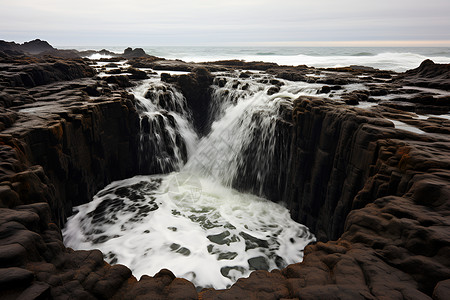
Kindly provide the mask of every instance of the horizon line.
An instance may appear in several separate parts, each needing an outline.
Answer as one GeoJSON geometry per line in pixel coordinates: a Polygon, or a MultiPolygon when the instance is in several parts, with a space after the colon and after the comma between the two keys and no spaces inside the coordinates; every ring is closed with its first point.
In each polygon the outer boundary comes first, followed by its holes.
{"type": "Polygon", "coordinates": [[[320,47],[324,47],[328,46],[333,47],[397,47],[450,47],[450,40],[364,40],[351,40],[347,41],[291,41],[269,42],[254,42],[253,44],[260,46],[267,44],[275,45],[280,46],[294,46],[313,47],[315,46],[320,47]]]}
{"type": "Polygon", "coordinates": [[[129,43],[128,45],[112,44],[97,45],[81,44],[59,44],[55,43],[55,47],[127,47],[131,46],[138,47],[215,47],[213,46],[220,47],[273,47],[450,47],[450,40],[386,40],[382,41],[368,40],[366,41],[288,41],[270,42],[266,41],[260,42],[240,42],[218,43],[179,44],[162,44],[158,43],[153,45],[149,45],[129,43]]]}

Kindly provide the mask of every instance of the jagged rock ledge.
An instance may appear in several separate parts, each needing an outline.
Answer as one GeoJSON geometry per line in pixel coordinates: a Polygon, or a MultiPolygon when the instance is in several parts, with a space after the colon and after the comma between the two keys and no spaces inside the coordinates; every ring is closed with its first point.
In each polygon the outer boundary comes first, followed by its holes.
{"type": "MultiPolygon", "coordinates": [[[[2,65],[2,101],[0,147],[0,286],[2,299],[68,299],[324,299],[445,299],[450,288],[450,239],[448,235],[450,208],[450,144],[445,129],[449,125],[440,121],[440,127],[424,125],[431,133],[420,135],[395,129],[384,117],[399,114],[407,121],[404,112],[382,105],[370,112],[322,98],[302,97],[295,101],[292,116],[292,139],[285,197],[296,218],[310,227],[323,241],[306,247],[304,261],[281,270],[253,272],[249,278],[240,280],[228,290],[203,290],[199,294],[190,282],[175,277],[170,271],[164,270],[152,277],[144,275],[138,282],[127,267],[107,264],[99,251],[74,251],[63,246],[60,227],[74,205],[87,202],[96,191],[111,181],[132,176],[138,169],[136,160],[138,117],[132,98],[115,82],[111,87],[102,78],[81,78],[94,75],[85,62],[77,60],[55,60],[55,64],[65,64],[67,71],[49,80],[38,80],[45,72],[40,72],[49,61],[34,61],[31,68],[21,69],[28,81],[13,76],[15,71],[9,66],[2,65]]],[[[301,68],[271,70],[280,77],[301,80],[305,78],[301,68]]],[[[200,71],[181,80],[181,89],[184,81],[202,86],[211,79],[200,71]]],[[[338,70],[344,75],[324,84],[335,85],[353,80],[349,74],[359,69],[338,70]]]]}

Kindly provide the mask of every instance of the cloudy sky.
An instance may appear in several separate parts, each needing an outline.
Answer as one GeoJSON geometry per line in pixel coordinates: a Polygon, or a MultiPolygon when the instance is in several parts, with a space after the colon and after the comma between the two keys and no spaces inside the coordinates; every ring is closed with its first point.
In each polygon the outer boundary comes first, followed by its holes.
{"type": "Polygon", "coordinates": [[[402,46],[426,45],[450,46],[450,0],[340,0],[225,0],[221,1],[207,0],[123,0],[119,1],[89,0],[0,0],[0,39],[21,42],[37,38],[44,39],[57,46],[113,46],[132,45],[136,46],[187,45],[297,45],[319,46],[336,45],[387,45],[402,46]]]}

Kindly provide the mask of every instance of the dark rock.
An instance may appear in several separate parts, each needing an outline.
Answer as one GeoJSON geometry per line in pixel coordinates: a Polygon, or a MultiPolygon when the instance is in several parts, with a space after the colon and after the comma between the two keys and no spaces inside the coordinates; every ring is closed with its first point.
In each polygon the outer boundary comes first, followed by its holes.
{"type": "Polygon", "coordinates": [[[13,190],[12,190],[10,186],[6,185],[1,185],[0,188],[0,207],[4,207],[9,208],[14,207],[20,204],[19,195],[13,190]]]}
{"type": "Polygon", "coordinates": [[[115,84],[119,86],[120,87],[130,87],[134,85],[130,82],[128,75],[115,75],[113,76],[108,76],[105,81],[111,84],[115,84]]]}
{"type": "Polygon", "coordinates": [[[28,300],[49,299],[51,296],[50,289],[50,285],[43,283],[38,282],[33,284],[21,293],[19,297],[16,299],[21,300],[28,300]]]}
{"type": "Polygon", "coordinates": [[[442,300],[447,299],[448,296],[450,292],[450,279],[446,279],[448,280],[444,280],[438,283],[435,288],[433,294],[433,299],[436,300],[442,300]]]}
{"type": "Polygon", "coordinates": [[[358,105],[359,103],[360,102],[356,99],[352,97],[353,98],[345,99],[345,103],[349,105],[358,105]]]}
{"type": "Polygon", "coordinates": [[[33,54],[40,53],[46,51],[54,50],[54,49],[47,41],[43,41],[39,39],[36,39],[31,41],[23,43],[21,46],[21,50],[33,54]]]}
{"type": "Polygon", "coordinates": [[[251,73],[247,72],[242,72],[241,74],[240,72],[239,78],[249,78],[251,77],[251,73]]]}
{"type": "Polygon", "coordinates": [[[255,271],[251,273],[249,277],[239,279],[229,290],[215,291],[209,290],[200,292],[200,296],[204,299],[274,299],[272,300],[290,298],[290,291],[288,287],[288,281],[278,272],[255,271]]]}
{"type": "Polygon", "coordinates": [[[56,50],[47,42],[39,39],[36,39],[31,41],[23,43],[24,44],[19,44],[12,42],[8,42],[1,40],[0,41],[0,51],[11,50],[13,51],[26,52],[30,54],[37,54],[46,51],[56,50]]]}
{"type": "Polygon", "coordinates": [[[148,56],[142,48],[137,48],[133,49],[129,47],[125,49],[122,56],[125,58],[129,58],[144,57],[148,56]]]}
{"type": "Polygon", "coordinates": [[[305,77],[302,73],[300,73],[289,71],[286,71],[279,73],[276,75],[280,78],[292,81],[307,81],[305,77]]]}
{"type": "Polygon", "coordinates": [[[14,267],[8,268],[0,268],[0,288],[4,289],[9,288],[23,286],[27,286],[30,284],[34,277],[32,272],[28,270],[20,268],[14,267]]]}
{"type": "Polygon", "coordinates": [[[54,49],[50,49],[52,50],[47,50],[39,53],[35,56],[45,58],[46,56],[58,58],[68,59],[72,59],[81,58],[81,57],[78,51],[74,50],[66,50],[54,49]]]}
{"type": "Polygon", "coordinates": [[[326,94],[331,92],[331,87],[329,86],[323,86],[318,93],[322,94],[326,94]]]}
{"type": "Polygon", "coordinates": [[[9,66],[4,70],[0,72],[0,81],[2,81],[13,87],[32,87],[51,83],[59,81],[63,81],[86,77],[90,77],[95,75],[95,71],[83,61],[79,60],[63,60],[48,59],[50,60],[39,61],[35,63],[31,63],[23,64],[23,61],[19,60],[15,60],[16,65],[9,66]]]}
{"type": "Polygon", "coordinates": [[[405,83],[404,84],[419,86],[442,89],[445,90],[450,90],[450,64],[436,64],[428,59],[423,61],[418,68],[407,71],[395,80],[405,83]]]}
{"type": "Polygon", "coordinates": [[[10,244],[8,245],[1,245],[0,248],[0,267],[22,266],[26,259],[27,254],[25,248],[19,244],[10,244]]]}
{"type": "Polygon", "coordinates": [[[251,270],[269,270],[269,266],[267,261],[264,257],[260,256],[259,257],[255,257],[248,260],[249,265],[251,270]]]}
{"type": "Polygon", "coordinates": [[[174,77],[173,79],[172,76],[168,73],[161,73],[160,78],[161,76],[161,81],[162,81],[170,83],[175,81],[174,77]]]}
{"type": "Polygon", "coordinates": [[[88,95],[93,97],[97,97],[101,95],[101,92],[99,90],[97,85],[89,85],[82,89],[88,94],[88,95]]]}
{"type": "Polygon", "coordinates": [[[7,108],[12,106],[14,100],[13,96],[10,95],[6,93],[2,92],[0,92],[0,105],[7,108]]]}
{"type": "Polygon", "coordinates": [[[180,88],[187,101],[187,104],[192,111],[193,112],[194,124],[197,131],[204,134],[209,130],[208,117],[208,107],[211,97],[209,88],[213,81],[213,77],[206,68],[196,68],[191,74],[175,76],[177,84],[180,88]]]}
{"type": "Polygon", "coordinates": [[[131,73],[130,79],[138,80],[147,79],[148,77],[147,73],[145,71],[139,70],[131,67],[126,70],[129,73],[131,73]]]}
{"type": "Polygon", "coordinates": [[[267,95],[272,95],[278,93],[280,91],[280,87],[276,86],[274,86],[270,87],[267,91],[267,95]]]}

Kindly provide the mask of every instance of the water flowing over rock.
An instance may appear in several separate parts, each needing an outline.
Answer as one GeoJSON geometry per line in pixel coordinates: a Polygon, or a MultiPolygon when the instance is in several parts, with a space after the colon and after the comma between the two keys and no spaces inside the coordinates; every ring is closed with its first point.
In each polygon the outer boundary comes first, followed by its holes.
{"type": "Polygon", "coordinates": [[[197,139],[197,135],[192,127],[192,118],[191,113],[187,106],[186,100],[182,94],[169,84],[160,83],[150,79],[133,90],[136,100],[137,107],[141,113],[139,141],[139,162],[141,174],[150,174],[167,173],[181,168],[187,160],[188,154],[192,152],[194,144],[197,139]]]}

